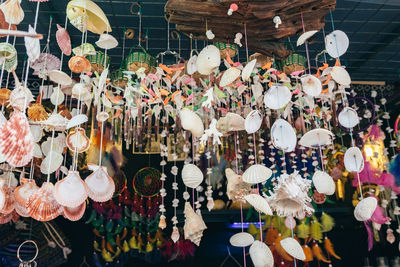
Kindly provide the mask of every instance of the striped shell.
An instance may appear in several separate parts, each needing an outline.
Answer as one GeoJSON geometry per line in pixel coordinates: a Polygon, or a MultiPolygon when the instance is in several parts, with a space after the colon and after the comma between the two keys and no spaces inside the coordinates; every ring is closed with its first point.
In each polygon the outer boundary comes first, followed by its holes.
{"type": "Polygon", "coordinates": [[[195,188],[201,184],[203,180],[203,174],[202,172],[196,165],[192,164],[185,164],[182,170],[182,178],[183,182],[187,187],[191,188],[195,188]]]}
{"type": "Polygon", "coordinates": [[[21,112],[15,109],[10,119],[1,126],[0,131],[0,152],[9,164],[15,167],[21,167],[29,163],[33,156],[33,139],[26,116],[21,112]]]}
{"type": "Polygon", "coordinates": [[[289,237],[280,241],[280,243],[284,250],[291,256],[297,259],[301,260],[305,260],[306,257],[302,248],[298,241],[293,238],[289,237]]]}
{"type": "Polygon", "coordinates": [[[89,61],[89,60],[82,56],[74,56],[69,60],[68,65],[71,71],[75,73],[86,73],[91,71],[91,65],[89,61]]]}
{"type": "Polygon", "coordinates": [[[54,219],[62,214],[63,210],[62,206],[58,204],[54,197],[53,193],[54,185],[51,183],[45,182],[40,188],[29,197],[26,206],[29,216],[36,220],[41,221],[49,221],[54,219]]]}
{"type": "Polygon", "coordinates": [[[86,202],[85,200],[82,204],[77,207],[73,208],[67,207],[63,207],[63,214],[65,218],[72,221],[76,221],[80,220],[83,216],[85,212],[86,206],[86,202]]]}
{"type": "Polygon", "coordinates": [[[28,108],[27,112],[28,116],[31,121],[43,121],[48,119],[48,114],[44,108],[42,104],[38,103],[34,103],[28,108]]]}
{"type": "Polygon", "coordinates": [[[112,178],[108,175],[107,168],[103,166],[94,165],[89,163],[88,168],[94,172],[88,176],[85,180],[87,186],[88,192],[88,196],[93,200],[97,202],[103,202],[107,201],[111,199],[114,193],[115,189],[115,184],[112,178]]]}
{"type": "Polygon", "coordinates": [[[58,203],[63,206],[71,208],[75,208],[81,205],[87,198],[87,188],[85,184],[80,177],[79,172],[75,171],[69,171],[68,175],[64,178],[56,183],[54,189],[54,196],[58,203]]]}
{"type": "Polygon", "coordinates": [[[230,242],[232,246],[239,247],[246,247],[252,245],[254,241],[254,237],[250,234],[246,232],[242,232],[234,235],[230,238],[230,242]]]}
{"type": "Polygon", "coordinates": [[[90,146],[90,142],[89,138],[85,135],[85,130],[81,128],[77,128],[68,135],[66,140],[67,146],[70,150],[77,153],[81,153],[86,151],[88,150],[90,146]]]}
{"type": "Polygon", "coordinates": [[[14,191],[14,197],[16,202],[15,205],[15,209],[18,214],[23,217],[29,217],[28,210],[27,212],[26,206],[26,202],[27,202],[30,195],[31,195],[39,189],[34,180],[30,180],[25,178],[21,178],[21,185],[17,187],[14,191]]]}
{"type": "Polygon", "coordinates": [[[58,29],[56,33],[56,37],[58,45],[61,50],[65,55],[70,56],[72,52],[72,49],[70,36],[66,29],[57,24],[57,27],[58,29]]]}
{"type": "Polygon", "coordinates": [[[266,181],[271,177],[272,173],[272,171],[268,168],[264,166],[259,164],[255,164],[255,165],[250,166],[243,174],[242,178],[244,182],[251,184],[255,184],[262,183],[266,181]]]}
{"type": "Polygon", "coordinates": [[[266,199],[261,196],[258,194],[249,194],[244,197],[247,202],[254,207],[254,209],[267,215],[272,215],[273,213],[266,199]]]}
{"type": "Polygon", "coordinates": [[[17,25],[23,21],[24,17],[24,12],[22,8],[21,9],[20,1],[18,0],[8,0],[6,1],[0,5],[0,10],[4,13],[5,21],[8,23],[17,25]]]}

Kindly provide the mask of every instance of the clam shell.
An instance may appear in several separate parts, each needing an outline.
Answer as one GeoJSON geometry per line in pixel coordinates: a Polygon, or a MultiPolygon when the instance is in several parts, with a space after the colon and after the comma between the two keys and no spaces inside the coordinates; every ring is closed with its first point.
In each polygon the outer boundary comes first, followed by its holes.
{"type": "Polygon", "coordinates": [[[290,91],[288,87],[284,85],[279,84],[275,84],[270,87],[270,89],[265,93],[264,98],[264,103],[268,108],[276,110],[276,109],[280,109],[286,106],[290,101],[292,96],[290,91]]]}
{"type": "Polygon", "coordinates": [[[63,161],[63,155],[53,150],[48,153],[48,154],[43,160],[40,166],[40,169],[43,174],[50,174],[56,171],[61,165],[63,161]]]}
{"type": "Polygon", "coordinates": [[[99,40],[95,42],[97,46],[103,49],[112,49],[118,46],[118,42],[112,35],[108,34],[101,34],[99,40]]]}
{"type": "Polygon", "coordinates": [[[61,50],[65,55],[70,56],[72,51],[71,41],[70,36],[66,29],[57,24],[57,27],[58,29],[56,33],[56,38],[58,45],[61,50]]]}
{"type": "Polygon", "coordinates": [[[203,123],[201,119],[196,113],[189,109],[183,108],[179,113],[181,121],[182,128],[192,133],[194,137],[200,137],[202,136],[204,131],[204,127],[203,123]]]}
{"type": "Polygon", "coordinates": [[[185,164],[182,170],[182,178],[183,182],[187,187],[191,188],[195,188],[201,184],[203,180],[203,174],[202,172],[196,165],[192,164],[185,164]]]}
{"type": "Polygon", "coordinates": [[[77,207],[73,208],[67,207],[63,207],[63,214],[65,218],[72,221],[76,221],[80,220],[83,216],[85,212],[86,206],[86,202],[85,200],[82,204],[77,207]]]}
{"type": "Polygon", "coordinates": [[[313,176],[312,179],[313,183],[315,187],[319,193],[329,195],[333,195],[335,192],[335,184],[332,177],[327,173],[325,172],[320,171],[316,171],[313,176]]]}
{"type": "Polygon", "coordinates": [[[345,68],[338,66],[334,66],[332,69],[330,74],[331,74],[332,79],[336,81],[337,83],[341,85],[348,86],[351,84],[351,79],[349,74],[346,70],[345,68]]]}
{"type": "Polygon", "coordinates": [[[354,213],[355,218],[359,221],[365,221],[370,219],[375,211],[375,210],[377,206],[377,199],[374,197],[369,197],[362,199],[357,205],[355,208],[354,213]]]}
{"type": "Polygon", "coordinates": [[[352,128],[359,124],[360,121],[357,113],[355,110],[349,107],[345,107],[339,114],[338,116],[338,120],[341,125],[346,128],[352,128]]]}
{"type": "Polygon", "coordinates": [[[351,147],[345,152],[344,159],[344,164],[347,171],[352,172],[361,172],[364,168],[364,159],[361,150],[357,147],[351,147]]]}
{"type": "Polygon", "coordinates": [[[230,238],[230,243],[232,246],[239,247],[246,247],[252,245],[254,241],[254,237],[250,234],[245,232],[241,232],[234,235],[230,238]]]}
{"type": "Polygon", "coordinates": [[[224,87],[234,82],[240,75],[241,71],[238,69],[234,67],[230,67],[232,68],[227,69],[222,76],[220,82],[219,86],[222,87],[224,87]]]}
{"type": "Polygon", "coordinates": [[[314,148],[331,144],[332,143],[333,133],[326,129],[318,128],[309,131],[302,136],[299,142],[300,145],[305,147],[314,148]]]}
{"type": "Polygon", "coordinates": [[[253,110],[246,116],[245,123],[245,128],[247,133],[250,134],[254,133],[260,129],[262,122],[263,115],[257,110],[253,110]]]}
{"type": "Polygon", "coordinates": [[[43,131],[41,127],[38,125],[30,125],[30,128],[33,139],[33,143],[34,142],[36,143],[40,141],[43,135],[43,131]]]}
{"type": "Polygon", "coordinates": [[[38,158],[42,158],[43,155],[39,144],[35,143],[34,142],[33,157],[38,158]]]}
{"type": "Polygon", "coordinates": [[[272,175],[272,171],[268,168],[264,166],[259,164],[256,164],[251,166],[244,172],[242,177],[243,181],[250,184],[254,184],[263,183],[268,180],[271,176],[272,175]]]}
{"type": "Polygon", "coordinates": [[[186,70],[187,74],[192,75],[197,71],[196,60],[197,62],[197,55],[193,55],[188,61],[188,62],[186,66],[186,70]]]}
{"type": "Polygon", "coordinates": [[[254,209],[267,215],[272,215],[273,213],[266,199],[261,196],[258,194],[249,194],[244,197],[247,202],[254,207],[254,209]]]}
{"type": "Polygon", "coordinates": [[[54,196],[58,203],[63,206],[71,208],[75,208],[81,205],[87,198],[87,188],[85,184],[80,177],[79,172],[75,171],[69,171],[68,175],[64,178],[56,183],[54,187],[54,196]]]}
{"type": "Polygon", "coordinates": [[[242,81],[246,82],[247,81],[250,79],[251,74],[253,71],[258,60],[254,59],[252,61],[248,62],[244,68],[243,67],[242,74],[242,81]]]}
{"type": "Polygon", "coordinates": [[[303,89],[304,92],[308,95],[312,97],[316,97],[316,96],[320,95],[320,94],[322,90],[322,84],[320,80],[316,77],[312,75],[308,74],[301,76],[301,81],[303,89]]]}
{"type": "Polygon", "coordinates": [[[274,123],[271,128],[271,138],[273,142],[274,147],[280,150],[282,150],[286,152],[292,152],[296,148],[297,138],[296,133],[293,128],[287,121],[282,119],[277,119],[274,123]]]}
{"type": "Polygon", "coordinates": [[[65,97],[63,93],[59,87],[55,87],[53,92],[50,97],[50,100],[53,105],[57,106],[63,103],[65,99],[65,97]]]}
{"type": "Polygon", "coordinates": [[[89,197],[93,200],[99,202],[103,202],[107,201],[111,199],[114,193],[115,189],[115,184],[112,178],[108,175],[106,167],[94,165],[89,163],[88,168],[93,171],[85,180],[87,187],[87,192],[89,197]]]}
{"type": "Polygon", "coordinates": [[[251,258],[254,265],[254,267],[274,267],[274,258],[272,253],[268,246],[264,243],[257,240],[255,240],[251,246],[249,250],[249,253],[251,258]]]}
{"type": "Polygon", "coordinates": [[[45,182],[42,185],[40,189],[39,189],[29,196],[27,203],[26,201],[26,206],[29,216],[36,220],[41,221],[49,221],[54,219],[60,215],[63,211],[62,206],[59,205],[55,199],[53,194],[54,184],[45,182]]]}
{"type": "Polygon", "coordinates": [[[196,61],[196,66],[199,73],[203,75],[209,75],[215,68],[219,67],[221,61],[220,52],[218,48],[213,45],[209,45],[204,48],[203,49],[199,54],[196,61]]]}
{"type": "Polygon", "coordinates": [[[305,32],[299,36],[298,40],[297,41],[297,46],[301,46],[303,44],[316,33],[319,31],[316,30],[311,30],[313,31],[309,31],[305,32]]]}
{"type": "Polygon", "coordinates": [[[298,241],[291,237],[289,237],[280,241],[280,243],[282,247],[288,254],[294,258],[301,260],[305,260],[306,257],[302,248],[298,241]]]}
{"type": "Polygon", "coordinates": [[[325,39],[325,47],[329,55],[333,58],[337,58],[345,54],[349,46],[349,40],[347,36],[344,32],[339,30],[336,30],[326,36],[325,39]]]}

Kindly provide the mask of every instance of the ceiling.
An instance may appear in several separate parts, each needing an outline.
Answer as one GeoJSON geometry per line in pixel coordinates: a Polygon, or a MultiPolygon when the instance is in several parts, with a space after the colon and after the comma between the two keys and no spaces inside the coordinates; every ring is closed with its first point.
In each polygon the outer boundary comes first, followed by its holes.
{"type": "MultiPolygon", "coordinates": [[[[353,80],[383,81],[396,82],[400,81],[400,15],[400,7],[396,1],[386,0],[377,1],[365,0],[361,1],[353,0],[337,0],[336,8],[332,13],[334,28],[346,32],[350,40],[350,46],[347,52],[341,59],[343,64],[347,66],[353,80]],[[374,2],[379,4],[365,3],[374,2]]],[[[117,68],[121,62],[123,51],[125,56],[129,53],[130,48],[137,45],[139,19],[137,15],[131,14],[130,9],[133,1],[125,0],[97,0],[96,2],[105,12],[112,26],[112,33],[120,42],[120,46],[108,52],[112,57],[111,63],[113,68],[117,68]],[[135,39],[127,39],[124,52],[122,48],[124,29],[131,28],[135,30],[135,39]]],[[[143,31],[148,31],[148,52],[154,56],[167,49],[167,23],[164,17],[164,6],[166,1],[161,0],[141,1],[143,9],[142,26],[143,31]]],[[[40,4],[37,32],[41,33],[45,36],[41,43],[42,47],[45,47],[49,27],[50,15],[53,19],[50,42],[50,52],[60,57],[61,53],[55,39],[56,24],[65,25],[65,11],[68,0],[51,0],[40,4]]],[[[21,30],[27,30],[29,22],[33,24],[36,7],[36,3],[26,0],[22,0],[22,6],[25,12],[25,20],[17,27],[21,30]]],[[[315,66],[315,55],[323,49],[323,30],[315,35],[315,41],[309,46],[310,52],[311,64],[315,66]]],[[[17,38],[16,47],[19,53],[19,66],[16,74],[21,75],[25,52],[23,38],[17,38]]],[[[190,39],[185,36],[181,36],[180,51],[184,58],[188,58],[190,50],[190,39]]],[[[81,33],[70,24],[67,25],[74,46],[81,44],[81,33]]],[[[329,13],[326,17],[325,33],[332,32],[333,26],[329,13]]],[[[170,40],[170,50],[179,51],[179,40],[170,40]]],[[[98,35],[88,33],[88,42],[94,43],[98,39],[98,35]]],[[[204,41],[198,41],[197,45],[199,49],[204,45],[204,41]]],[[[305,54],[304,46],[296,51],[305,54]]],[[[244,48],[241,48],[241,61],[244,57],[244,48]]],[[[295,44],[296,37],[292,37],[291,41],[295,44]]],[[[68,69],[65,61],[64,71],[68,69]]],[[[170,25],[172,31],[175,25],[170,25]]]]}

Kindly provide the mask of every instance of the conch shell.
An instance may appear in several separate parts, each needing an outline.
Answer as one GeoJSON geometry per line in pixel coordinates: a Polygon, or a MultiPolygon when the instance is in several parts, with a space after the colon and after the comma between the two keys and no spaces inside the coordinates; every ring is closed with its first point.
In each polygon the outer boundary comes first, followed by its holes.
{"type": "Polygon", "coordinates": [[[246,202],[244,198],[244,196],[248,195],[250,192],[251,188],[251,184],[249,184],[245,182],[243,182],[241,175],[236,174],[232,169],[228,168],[225,169],[225,174],[227,178],[227,194],[228,198],[234,202],[239,201],[243,202],[244,203],[246,202]]]}
{"type": "Polygon", "coordinates": [[[189,202],[186,202],[184,211],[185,217],[184,233],[185,239],[189,240],[198,246],[199,246],[201,239],[203,235],[203,231],[207,228],[200,214],[195,213],[189,202]]]}

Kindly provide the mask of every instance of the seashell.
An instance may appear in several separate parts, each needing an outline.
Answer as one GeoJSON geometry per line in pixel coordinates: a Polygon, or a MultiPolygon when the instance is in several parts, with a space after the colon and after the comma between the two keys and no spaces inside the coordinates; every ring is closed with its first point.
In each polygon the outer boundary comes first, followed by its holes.
{"type": "Polygon", "coordinates": [[[53,113],[47,120],[41,122],[41,123],[44,127],[46,131],[51,131],[53,130],[58,131],[62,131],[66,130],[66,126],[67,126],[69,120],[63,117],[61,114],[57,113],[58,114],[53,113]]]}
{"type": "Polygon", "coordinates": [[[196,165],[192,164],[187,164],[183,166],[182,173],[182,178],[183,182],[187,187],[191,188],[195,188],[201,184],[203,180],[203,174],[202,172],[196,165]]]}
{"type": "Polygon", "coordinates": [[[20,5],[20,1],[18,0],[8,0],[6,1],[0,5],[0,10],[3,12],[5,20],[7,23],[17,25],[21,23],[23,21],[24,17],[24,12],[20,5]]]}
{"type": "Polygon", "coordinates": [[[31,63],[31,67],[36,71],[32,74],[37,75],[41,78],[47,79],[47,77],[48,73],[52,70],[59,70],[60,68],[61,63],[60,59],[53,55],[48,53],[41,53],[39,57],[39,59],[34,62],[31,63]]]}
{"type": "Polygon", "coordinates": [[[4,182],[1,182],[1,190],[4,197],[4,202],[0,210],[0,214],[1,213],[5,215],[12,213],[14,209],[15,205],[15,201],[13,192],[11,187],[10,187],[6,184],[6,180],[2,178],[0,178],[2,180],[4,180],[4,182]]]}
{"type": "Polygon", "coordinates": [[[77,153],[81,153],[86,151],[88,150],[90,146],[90,142],[89,138],[85,135],[85,130],[81,128],[75,128],[75,130],[70,132],[68,135],[66,140],[67,146],[70,150],[77,153]]]}
{"type": "Polygon", "coordinates": [[[313,183],[315,187],[319,193],[329,195],[333,195],[335,192],[335,184],[332,177],[327,173],[325,172],[320,171],[316,171],[313,176],[312,179],[313,183]]]}
{"type": "Polygon", "coordinates": [[[2,125],[0,131],[0,153],[9,164],[15,167],[20,167],[24,166],[29,163],[33,156],[33,139],[26,116],[21,112],[15,109],[9,120],[2,125]]]}
{"type": "Polygon", "coordinates": [[[192,75],[197,71],[197,67],[196,63],[198,55],[194,55],[190,57],[186,66],[186,70],[187,74],[192,75]]]}
{"type": "Polygon", "coordinates": [[[303,250],[301,246],[297,240],[291,237],[288,237],[280,241],[280,243],[283,249],[291,256],[296,259],[303,260],[307,259],[306,258],[303,250]]]}
{"type": "Polygon", "coordinates": [[[200,137],[203,135],[204,129],[203,123],[201,119],[196,113],[189,109],[183,108],[179,113],[179,114],[181,121],[182,128],[192,133],[194,137],[200,137]]]}
{"type": "Polygon", "coordinates": [[[327,145],[332,144],[333,134],[332,132],[326,129],[318,128],[309,131],[303,135],[299,142],[299,145],[306,147],[313,148],[327,145]]]}
{"type": "Polygon", "coordinates": [[[249,252],[252,261],[254,265],[254,267],[274,267],[274,258],[272,253],[268,246],[264,243],[257,240],[256,239],[250,247],[249,252]]]}
{"type": "Polygon", "coordinates": [[[108,121],[106,120],[109,118],[109,114],[107,112],[103,111],[101,112],[99,112],[96,116],[97,121],[102,122],[108,121]]]}
{"type": "Polygon", "coordinates": [[[361,172],[364,168],[364,159],[361,150],[357,147],[351,147],[345,152],[344,159],[344,164],[347,171],[352,172],[361,172]]]}
{"type": "Polygon", "coordinates": [[[220,52],[218,48],[213,45],[209,45],[202,49],[197,58],[196,63],[197,71],[202,75],[207,75],[211,74],[212,71],[218,67],[219,67],[221,61],[220,52]]]}
{"type": "Polygon", "coordinates": [[[322,84],[320,80],[316,77],[312,75],[308,74],[301,76],[301,81],[303,90],[306,94],[312,97],[316,97],[316,96],[320,95],[320,94],[322,90],[322,84]]]}
{"type": "Polygon", "coordinates": [[[296,226],[296,221],[292,216],[288,216],[288,218],[287,216],[284,223],[286,227],[286,228],[290,229],[294,229],[296,226]]]}
{"type": "Polygon", "coordinates": [[[234,235],[230,238],[230,243],[232,246],[239,247],[246,247],[252,245],[254,241],[254,237],[250,234],[246,232],[241,232],[234,235]]]}
{"type": "Polygon", "coordinates": [[[11,106],[15,109],[17,109],[20,111],[25,111],[26,107],[30,104],[29,103],[33,101],[33,96],[31,91],[26,87],[20,84],[17,84],[16,88],[11,92],[9,101],[11,106]]]}
{"type": "Polygon", "coordinates": [[[244,197],[245,196],[249,194],[251,189],[251,185],[243,181],[241,175],[235,173],[232,169],[226,167],[225,171],[225,175],[227,179],[227,186],[226,193],[229,199],[233,201],[233,202],[238,201],[245,202],[244,197]]]}
{"type": "Polygon", "coordinates": [[[53,139],[50,137],[48,137],[46,141],[45,141],[41,144],[41,148],[44,155],[44,156],[48,156],[48,155],[50,151],[54,151],[60,154],[62,154],[64,149],[65,137],[63,134],[62,134],[53,139]]]}
{"type": "MultiPolygon", "coordinates": [[[[38,38],[34,38],[26,36],[24,38],[26,50],[26,52],[30,61],[32,62],[36,61],[39,57],[41,53],[40,45],[40,41],[38,38]]],[[[34,29],[30,24],[29,27],[28,32],[31,34],[36,34],[36,32],[34,29]]]]}
{"type": "Polygon", "coordinates": [[[7,105],[9,101],[11,92],[12,91],[6,88],[1,88],[0,91],[0,105],[7,105]]]}
{"type": "Polygon", "coordinates": [[[352,128],[359,124],[360,121],[358,116],[357,111],[349,107],[345,107],[339,114],[338,116],[338,120],[341,125],[346,128],[352,128]]]}
{"type": "Polygon", "coordinates": [[[44,182],[40,188],[30,195],[26,203],[26,206],[29,216],[36,220],[41,221],[49,221],[54,219],[64,212],[62,206],[58,204],[54,197],[53,193],[54,185],[49,182],[44,182]]]}
{"type": "Polygon", "coordinates": [[[337,58],[345,54],[349,46],[349,40],[347,36],[344,32],[339,30],[336,30],[326,36],[325,39],[325,47],[329,55],[333,58],[337,58]]]}
{"type": "Polygon", "coordinates": [[[377,207],[377,199],[374,197],[369,197],[362,199],[357,205],[355,208],[354,213],[355,218],[359,221],[366,221],[370,219],[375,211],[375,210],[377,207]]]}
{"type": "Polygon", "coordinates": [[[86,202],[85,200],[82,204],[77,207],[73,208],[67,207],[63,207],[63,214],[65,218],[72,221],[76,221],[80,220],[83,216],[85,212],[86,208],[86,202]]]}
{"type": "Polygon", "coordinates": [[[6,202],[6,193],[5,186],[6,186],[5,184],[6,180],[2,178],[0,178],[0,209],[1,211],[4,207],[6,202]]]}
{"type": "Polygon", "coordinates": [[[72,50],[74,54],[75,55],[80,56],[84,56],[84,57],[88,55],[95,55],[96,53],[95,47],[92,44],[88,43],[83,43],[83,44],[73,49],[72,50]]]}
{"type": "Polygon", "coordinates": [[[28,108],[27,112],[28,116],[31,121],[42,121],[47,120],[49,116],[48,115],[42,104],[38,103],[34,103],[28,108]]]}
{"type": "Polygon", "coordinates": [[[296,133],[293,128],[287,121],[282,119],[277,119],[274,123],[271,128],[271,137],[274,147],[285,152],[293,152],[296,147],[297,140],[296,133]]]}
{"type": "Polygon", "coordinates": [[[268,168],[264,166],[259,164],[256,164],[251,166],[244,172],[242,177],[243,181],[250,184],[254,184],[263,183],[269,179],[272,175],[272,171],[268,168]]]}
{"type": "Polygon", "coordinates": [[[30,217],[26,208],[26,204],[30,195],[31,195],[39,189],[34,180],[32,179],[20,178],[21,185],[17,187],[14,191],[14,198],[16,202],[15,205],[15,209],[18,214],[23,217],[30,217]]]}
{"type": "Polygon", "coordinates": [[[3,224],[5,224],[11,221],[13,217],[13,211],[12,213],[6,214],[0,213],[0,225],[3,224]]]}
{"type": "Polygon", "coordinates": [[[234,82],[240,75],[241,71],[238,69],[234,67],[231,67],[225,71],[221,78],[219,86],[222,87],[224,87],[234,82]]]}
{"type": "Polygon", "coordinates": [[[245,119],[239,115],[234,113],[228,112],[225,117],[220,118],[217,123],[217,130],[219,131],[225,135],[230,132],[241,131],[245,130],[245,119]]]}
{"type": "Polygon", "coordinates": [[[315,30],[311,30],[313,31],[308,31],[301,34],[298,39],[297,42],[297,46],[301,46],[303,44],[316,33],[319,31],[315,30]]]}
{"type": "Polygon", "coordinates": [[[262,122],[263,115],[257,110],[253,110],[246,116],[245,123],[245,129],[248,134],[250,134],[254,133],[260,129],[262,122]]]}
{"type": "Polygon", "coordinates": [[[186,202],[185,205],[184,213],[185,217],[184,234],[185,239],[189,240],[198,246],[200,245],[200,242],[203,235],[203,231],[207,228],[201,216],[195,212],[194,211],[189,202],[186,202]]]}
{"type": "Polygon", "coordinates": [[[50,99],[51,103],[56,106],[57,106],[63,103],[65,99],[65,97],[63,93],[59,87],[55,87],[52,94],[51,93],[50,99]]]}
{"type": "Polygon", "coordinates": [[[62,71],[58,70],[51,70],[48,75],[50,80],[62,86],[68,86],[72,84],[72,80],[69,75],[62,71]]]}
{"type": "Polygon", "coordinates": [[[103,202],[107,201],[111,199],[114,193],[115,189],[115,184],[112,178],[108,175],[106,167],[88,163],[88,168],[94,172],[88,176],[85,180],[86,186],[87,184],[88,195],[91,199],[97,202],[103,202]]]}
{"type": "Polygon", "coordinates": [[[66,29],[65,29],[58,24],[57,23],[57,27],[56,38],[57,42],[60,49],[65,55],[70,56],[72,51],[71,41],[70,36],[66,29]]]}
{"type": "Polygon", "coordinates": [[[74,128],[72,127],[80,126],[82,124],[86,123],[88,121],[88,117],[84,114],[79,114],[71,118],[67,125],[67,129],[74,128]]]}
{"type": "Polygon", "coordinates": [[[242,81],[246,82],[247,81],[250,79],[251,74],[253,71],[258,60],[254,59],[252,61],[248,62],[244,68],[243,67],[242,74],[242,81]]]}
{"type": "Polygon", "coordinates": [[[171,236],[172,241],[175,243],[178,241],[180,237],[179,230],[176,226],[173,226],[173,230],[171,236]]]}
{"type": "Polygon", "coordinates": [[[35,158],[39,158],[41,159],[43,155],[39,144],[38,143],[34,143],[33,156],[35,158]]]}
{"type": "Polygon", "coordinates": [[[276,109],[280,109],[286,106],[290,101],[292,96],[290,91],[288,87],[284,85],[278,84],[273,84],[264,96],[264,103],[268,108],[276,110],[276,109]]]}
{"type": "MultiPolygon", "coordinates": [[[[16,31],[16,25],[11,25],[10,27],[10,24],[5,21],[5,16],[1,9],[0,10],[0,29],[5,30],[11,29],[9,30],[12,31],[16,31]]],[[[5,34],[1,34],[0,37],[4,37],[8,35],[5,34]]]]}
{"type": "Polygon", "coordinates": [[[101,34],[99,40],[95,42],[97,46],[103,49],[112,49],[118,46],[118,42],[112,35],[108,34],[101,34]]]}
{"type": "Polygon", "coordinates": [[[346,70],[342,67],[338,66],[334,66],[331,71],[330,73],[333,80],[335,80],[335,82],[341,85],[348,86],[351,84],[351,80],[350,76],[346,70]]]}
{"type": "Polygon", "coordinates": [[[82,56],[74,56],[72,57],[71,57],[68,63],[68,66],[71,71],[75,73],[86,73],[91,71],[91,65],[88,59],[82,56]]]}
{"type": "Polygon", "coordinates": [[[267,215],[272,215],[273,213],[266,199],[264,198],[258,194],[251,194],[244,196],[245,200],[252,206],[255,208],[254,209],[267,215]]]}
{"type": "Polygon", "coordinates": [[[79,100],[84,101],[87,99],[89,99],[91,98],[90,93],[86,85],[82,83],[77,83],[73,86],[72,91],[72,96],[77,99],[81,99],[79,100]]]}
{"type": "Polygon", "coordinates": [[[43,160],[40,166],[40,169],[43,174],[50,174],[56,171],[61,165],[63,161],[63,157],[61,153],[51,150],[48,154],[43,160]]]}
{"type": "Polygon", "coordinates": [[[61,180],[56,183],[54,187],[54,196],[57,202],[61,205],[65,207],[74,208],[79,207],[87,198],[87,188],[85,183],[81,179],[78,171],[69,171],[67,176],[61,180]]]}

